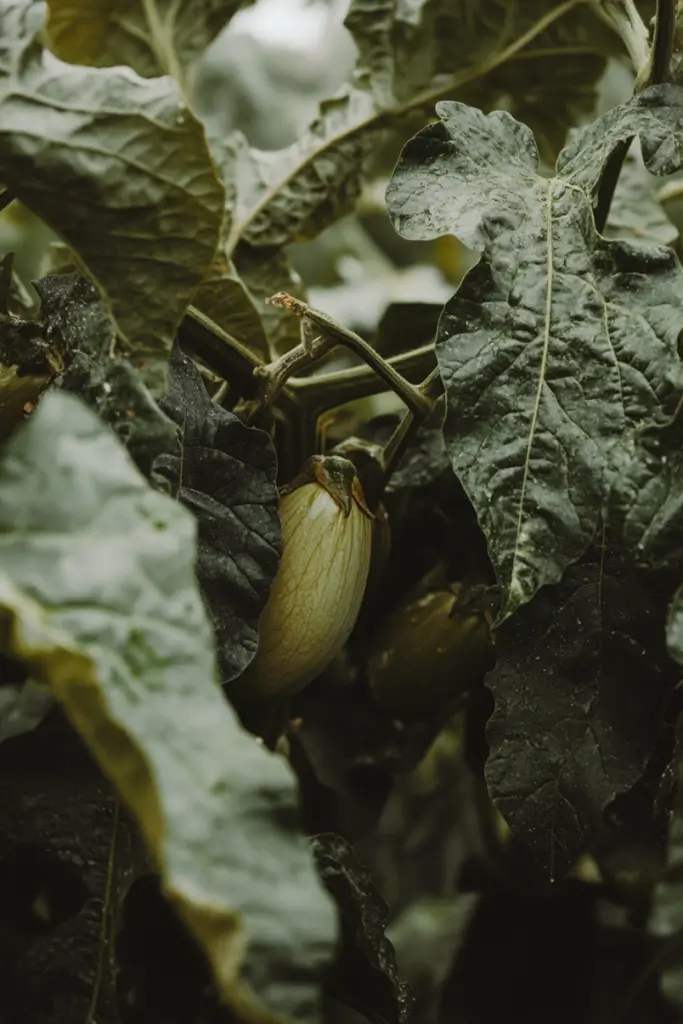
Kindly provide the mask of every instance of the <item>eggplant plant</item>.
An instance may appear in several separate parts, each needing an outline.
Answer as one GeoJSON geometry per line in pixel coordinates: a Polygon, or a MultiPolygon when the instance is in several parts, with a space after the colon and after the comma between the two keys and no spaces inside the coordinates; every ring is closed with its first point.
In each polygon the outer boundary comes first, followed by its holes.
{"type": "Polygon", "coordinates": [[[357,52],[347,83],[320,105],[317,119],[287,149],[260,151],[247,122],[227,134],[197,112],[217,108],[200,97],[203,58],[242,6],[237,0],[0,1],[0,457],[0,1020],[21,1024],[354,1024],[496,1024],[499,1020],[665,1024],[683,1019],[683,515],[683,277],[679,232],[683,174],[683,10],[675,0],[426,0],[351,0],[340,34],[357,52]]]}

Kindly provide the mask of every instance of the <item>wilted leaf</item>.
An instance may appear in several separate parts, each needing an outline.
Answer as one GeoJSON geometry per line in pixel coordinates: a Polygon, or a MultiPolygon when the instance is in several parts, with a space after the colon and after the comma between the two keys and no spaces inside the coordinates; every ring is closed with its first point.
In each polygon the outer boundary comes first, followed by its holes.
{"type": "Polygon", "coordinates": [[[284,1015],[307,1020],[316,1014],[317,986],[331,954],[335,936],[333,910],[316,877],[307,844],[298,829],[294,780],[283,758],[266,752],[240,726],[217,684],[210,629],[194,579],[196,523],[179,503],[147,486],[111,432],[74,396],[49,393],[25,427],[11,438],[0,461],[0,617],[4,651],[25,663],[35,678],[49,683],[76,727],[134,815],[162,875],[163,888],[209,957],[221,993],[245,1018],[263,1023],[284,1015]]]}
{"type": "Polygon", "coordinates": [[[258,620],[279,564],[281,540],[276,479],[278,457],[266,432],[244,425],[235,415],[212,402],[195,364],[176,347],[171,359],[171,383],[169,393],[161,404],[165,413],[178,425],[180,438],[175,453],[162,455],[154,465],[155,476],[168,482],[172,493],[193,513],[198,525],[197,575],[213,620],[221,684],[228,682],[244,671],[256,652],[258,640],[258,620]]]}
{"type": "Polygon", "coordinates": [[[66,367],[56,380],[57,386],[82,398],[117,435],[143,473],[149,477],[154,457],[173,448],[176,437],[174,425],[160,410],[142,381],[140,375],[126,359],[115,354],[115,335],[110,315],[91,282],[84,276],[72,273],[47,277],[33,284],[41,298],[43,323],[46,337],[62,355],[66,367]]]}
{"type": "Polygon", "coordinates": [[[562,177],[546,179],[538,174],[538,153],[530,131],[504,112],[484,114],[460,103],[439,103],[440,123],[426,128],[407,144],[386,195],[394,225],[405,237],[423,239],[451,232],[482,254],[440,316],[436,349],[447,396],[445,438],[455,471],[476,509],[502,591],[502,619],[531,598],[543,584],[557,581],[566,567],[582,555],[594,537],[611,478],[627,457],[636,428],[673,408],[677,392],[672,379],[680,366],[676,342],[683,323],[683,275],[674,251],[605,240],[596,233],[589,196],[562,177]]]}
{"type": "Polygon", "coordinates": [[[37,42],[45,7],[27,0],[1,0],[0,11],[0,132],[4,141],[0,154],[0,180],[29,208],[65,240],[83,264],[108,303],[124,349],[154,392],[164,389],[166,362],[179,322],[214,257],[223,218],[224,190],[215,173],[201,125],[182,103],[176,87],[168,77],[145,81],[127,68],[93,69],[64,64],[37,42]]]}
{"type": "Polygon", "coordinates": [[[496,632],[497,664],[485,681],[495,697],[495,709],[486,730],[490,751],[485,773],[492,798],[516,837],[528,849],[542,878],[560,878],[590,846],[602,825],[605,807],[617,794],[627,791],[640,777],[655,746],[666,696],[678,678],[660,639],[665,608],[646,591],[640,580],[601,575],[599,566],[569,568],[561,585],[545,589],[496,632]]]}
{"type": "Polygon", "coordinates": [[[312,846],[319,873],[324,885],[337,904],[341,923],[342,945],[336,962],[327,980],[328,991],[338,1000],[352,1007],[375,1024],[405,1024],[410,1018],[413,999],[406,985],[399,980],[393,947],[385,935],[389,909],[366,868],[359,862],[351,845],[339,835],[321,834],[312,838],[312,846]]]}
{"type": "Polygon", "coordinates": [[[139,74],[146,77],[170,74],[183,83],[188,72],[242,4],[241,0],[154,0],[47,0],[49,12],[47,31],[53,50],[61,59],[75,64],[104,66],[129,65],[139,74]]]}

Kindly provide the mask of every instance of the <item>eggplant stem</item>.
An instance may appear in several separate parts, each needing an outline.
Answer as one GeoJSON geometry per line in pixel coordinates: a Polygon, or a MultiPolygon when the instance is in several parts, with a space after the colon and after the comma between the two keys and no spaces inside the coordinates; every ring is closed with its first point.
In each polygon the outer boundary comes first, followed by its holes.
{"type": "Polygon", "coordinates": [[[325,313],[309,306],[304,302],[283,291],[271,297],[268,301],[301,318],[304,324],[307,322],[320,329],[322,338],[327,341],[327,350],[337,344],[342,344],[359,356],[401,399],[410,411],[421,417],[427,416],[431,408],[431,402],[422,392],[420,388],[410,383],[386,360],[362,338],[354,332],[339,324],[325,313]]]}
{"type": "Polygon", "coordinates": [[[383,481],[382,490],[385,489],[399,464],[407,448],[428,416],[435,408],[443,394],[443,384],[438,365],[419,386],[420,391],[429,403],[429,414],[417,417],[411,410],[407,412],[400,422],[382,450],[381,457],[383,469],[383,481]]]}

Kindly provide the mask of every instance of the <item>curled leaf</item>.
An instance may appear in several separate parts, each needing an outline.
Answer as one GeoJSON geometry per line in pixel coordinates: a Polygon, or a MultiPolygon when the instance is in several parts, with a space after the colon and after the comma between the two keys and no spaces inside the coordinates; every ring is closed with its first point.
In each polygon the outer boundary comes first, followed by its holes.
{"type": "Polygon", "coordinates": [[[540,176],[537,148],[530,131],[501,110],[488,115],[458,102],[438,104],[440,122],[425,129],[406,145],[386,194],[394,226],[407,238],[426,239],[450,232],[481,253],[480,261],[466,276],[440,317],[436,348],[446,393],[445,440],[455,471],[477,511],[502,592],[501,621],[530,599],[542,585],[558,581],[566,567],[585,552],[595,535],[611,480],[627,459],[636,430],[673,412],[678,392],[678,335],[683,326],[683,273],[672,250],[605,240],[596,233],[589,195],[562,176],[549,179],[540,176]]]}
{"type": "Polygon", "coordinates": [[[299,831],[294,777],[283,759],[264,750],[240,725],[217,684],[210,627],[194,579],[196,525],[182,505],[148,486],[112,433],[75,397],[59,392],[47,395],[29,422],[11,438],[0,459],[0,630],[3,652],[24,663],[33,676],[50,685],[71,720],[133,814],[161,874],[163,889],[209,958],[222,997],[249,1021],[270,1022],[289,1016],[304,1020],[316,1017],[319,984],[335,942],[334,912],[316,877],[306,841],[299,831]]]}

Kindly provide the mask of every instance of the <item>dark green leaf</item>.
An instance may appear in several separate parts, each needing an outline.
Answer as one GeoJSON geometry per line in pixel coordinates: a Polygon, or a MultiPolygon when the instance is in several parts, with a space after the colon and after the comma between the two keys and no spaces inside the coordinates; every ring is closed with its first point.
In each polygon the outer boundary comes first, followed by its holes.
{"type": "Polygon", "coordinates": [[[663,601],[650,595],[639,580],[601,574],[599,565],[569,568],[561,585],[546,589],[496,632],[497,665],[486,681],[495,698],[495,709],[489,722],[487,736],[490,747],[486,776],[491,795],[515,836],[527,848],[542,878],[560,878],[589,847],[602,828],[604,808],[619,794],[629,790],[641,776],[656,743],[666,697],[678,678],[662,642],[663,601]]]}
{"type": "Polygon", "coordinates": [[[603,234],[608,238],[619,238],[632,241],[660,245],[674,245],[678,237],[678,230],[666,214],[661,204],[656,197],[652,178],[644,167],[641,160],[630,154],[624,163],[610,207],[609,217],[603,234]]]}
{"type": "Polygon", "coordinates": [[[9,0],[0,9],[0,179],[13,193],[69,244],[109,304],[122,346],[155,394],[164,389],[166,364],[179,322],[201,281],[212,264],[222,224],[225,193],[212,164],[202,126],[182,103],[177,89],[170,78],[142,79],[126,68],[96,69],[66,65],[44,50],[38,40],[45,6],[26,0],[9,0]]]}
{"type": "Polygon", "coordinates": [[[674,252],[602,239],[595,230],[590,201],[583,191],[563,178],[545,179],[538,174],[538,153],[530,131],[503,111],[486,115],[461,103],[439,103],[440,123],[428,127],[407,144],[386,195],[395,227],[408,238],[424,239],[451,232],[483,255],[444,308],[438,331],[437,354],[447,394],[445,438],[455,470],[476,509],[503,594],[501,617],[509,616],[544,584],[557,581],[566,567],[584,553],[596,533],[610,480],[625,459],[636,428],[673,408],[676,397],[677,339],[683,324],[683,275],[674,252]]]}
{"type": "Polygon", "coordinates": [[[625,143],[637,136],[640,140],[644,164],[652,174],[663,175],[670,174],[680,169],[683,163],[683,146],[681,142],[683,125],[683,88],[672,84],[651,86],[637,94],[627,102],[611,109],[576,133],[566,148],[558,157],[557,167],[561,177],[591,194],[595,193],[610,155],[620,143],[625,143]]]}
{"type": "Polygon", "coordinates": [[[143,473],[149,477],[154,459],[162,452],[170,450],[175,444],[176,432],[173,424],[160,410],[143,383],[140,375],[126,359],[115,354],[115,333],[109,313],[91,282],[83,275],[71,273],[43,278],[34,285],[41,299],[43,320],[46,336],[63,356],[65,368],[56,381],[57,386],[82,398],[116,434],[143,473]]]}
{"type": "Polygon", "coordinates": [[[366,868],[359,862],[351,845],[339,835],[322,834],[314,837],[311,842],[318,870],[323,883],[337,905],[340,914],[342,944],[337,960],[328,978],[327,989],[336,999],[352,1007],[375,1024],[405,1024],[410,1018],[413,1000],[407,986],[399,980],[393,947],[385,935],[389,909],[366,868]]]}
{"type": "Polygon", "coordinates": [[[443,436],[442,425],[444,409],[442,405],[438,405],[428,420],[417,432],[413,441],[408,447],[396,470],[392,475],[387,488],[388,492],[425,487],[440,477],[442,473],[450,469],[451,464],[443,436]]]}
{"type": "Polygon", "coordinates": [[[334,911],[314,872],[310,850],[299,829],[297,796],[291,771],[282,756],[270,754],[240,727],[217,682],[210,626],[195,581],[196,523],[180,503],[148,486],[110,430],[75,397],[58,391],[47,395],[26,425],[12,436],[0,460],[0,636],[3,652],[25,664],[32,676],[47,682],[136,820],[162,877],[162,889],[209,958],[221,996],[238,1011],[242,1020],[268,1024],[286,1017],[307,1021],[317,1016],[319,985],[335,944],[334,911]]]}
{"type": "Polygon", "coordinates": [[[402,302],[392,302],[385,310],[378,325],[375,346],[384,356],[392,356],[420,346],[432,342],[436,335],[439,317],[443,306],[437,302],[402,302]]]}
{"type": "Polygon", "coordinates": [[[235,415],[212,403],[195,364],[176,347],[171,358],[171,390],[160,406],[181,430],[177,452],[160,456],[154,467],[155,476],[168,482],[172,492],[195,516],[198,526],[197,575],[213,620],[221,683],[228,683],[245,669],[256,652],[258,640],[258,620],[280,561],[281,541],[276,480],[277,456],[267,433],[244,425],[235,415]]]}
{"type": "Polygon", "coordinates": [[[76,734],[62,717],[55,715],[36,732],[0,747],[0,973],[0,1017],[17,1022],[86,1021],[90,1015],[100,1024],[118,1024],[116,963],[109,949],[109,939],[119,931],[121,903],[144,854],[127,814],[120,809],[115,791],[88,755],[76,734]]]}
{"type": "Polygon", "coordinates": [[[654,427],[639,432],[630,460],[615,479],[609,496],[608,509],[609,536],[612,543],[618,543],[636,562],[655,568],[683,571],[683,417],[679,414],[671,424],[665,427],[654,427]]]}

